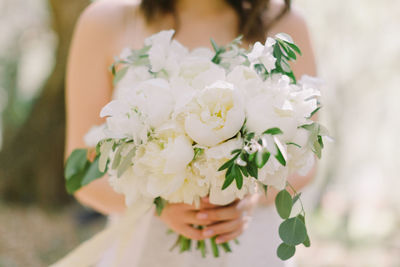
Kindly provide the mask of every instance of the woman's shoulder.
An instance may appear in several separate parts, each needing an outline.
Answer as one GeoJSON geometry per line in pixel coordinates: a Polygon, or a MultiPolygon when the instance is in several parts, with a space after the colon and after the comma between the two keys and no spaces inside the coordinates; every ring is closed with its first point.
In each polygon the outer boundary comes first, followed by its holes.
{"type": "Polygon", "coordinates": [[[107,34],[117,33],[124,29],[129,19],[133,17],[138,7],[137,3],[131,1],[117,0],[109,1],[111,0],[97,0],[89,5],[81,14],[77,23],[78,27],[86,28],[91,31],[91,34],[102,34],[109,33],[107,34]]]}
{"type": "MultiPolygon", "coordinates": [[[[305,17],[301,9],[295,5],[291,5],[291,6],[287,13],[276,22],[272,26],[270,30],[271,34],[275,34],[280,32],[284,32],[293,35],[297,35],[308,34],[307,28],[307,22],[305,17]]],[[[281,13],[284,8],[282,1],[272,0],[270,5],[270,9],[268,12],[268,17],[273,18],[277,16],[281,13]]]]}

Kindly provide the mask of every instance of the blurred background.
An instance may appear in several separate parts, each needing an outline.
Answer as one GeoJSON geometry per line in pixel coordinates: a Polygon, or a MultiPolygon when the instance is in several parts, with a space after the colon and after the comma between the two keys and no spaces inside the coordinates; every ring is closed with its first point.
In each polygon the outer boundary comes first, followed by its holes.
{"type": "MultiPolygon", "coordinates": [[[[298,6],[307,18],[312,35],[320,73],[326,84],[323,94],[324,107],[321,112],[321,120],[330,130],[336,141],[326,147],[315,183],[305,190],[309,227],[312,243],[311,248],[299,250],[297,260],[300,267],[400,267],[400,178],[396,167],[400,167],[400,158],[397,151],[400,144],[400,31],[400,0],[367,1],[363,0],[344,1],[295,0],[294,4],[298,6]]],[[[87,212],[65,194],[63,176],[64,103],[63,99],[65,62],[73,26],[79,14],[91,1],[84,0],[0,0],[0,266],[46,266],[103,227],[105,220],[87,212]]]]}

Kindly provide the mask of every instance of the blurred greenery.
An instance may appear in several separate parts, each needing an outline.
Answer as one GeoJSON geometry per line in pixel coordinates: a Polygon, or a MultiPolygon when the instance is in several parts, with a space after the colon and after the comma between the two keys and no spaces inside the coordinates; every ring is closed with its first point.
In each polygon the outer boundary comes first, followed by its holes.
{"type": "MultiPolygon", "coordinates": [[[[397,168],[400,164],[397,148],[400,144],[400,122],[399,87],[400,53],[399,18],[400,2],[396,0],[368,1],[359,0],[341,1],[296,0],[297,4],[305,15],[311,29],[321,77],[326,81],[321,119],[331,130],[336,142],[327,145],[315,183],[303,192],[308,216],[307,220],[312,247],[306,249],[301,247],[297,253],[299,266],[338,267],[396,267],[400,266],[400,199],[397,191],[400,186],[397,168]]],[[[34,112],[34,108],[51,82],[61,95],[66,52],[72,27],[72,21],[65,24],[68,30],[54,26],[67,16],[79,14],[71,10],[80,10],[90,1],[78,0],[0,0],[0,132],[4,137],[3,149],[17,136],[22,140],[26,137],[20,132],[34,112]],[[54,15],[60,16],[55,21],[54,15]]],[[[21,206],[0,201],[0,266],[42,266],[51,262],[102,227],[104,220],[94,225],[79,225],[74,217],[79,208],[73,205],[50,212],[35,205],[21,206]]],[[[45,203],[60,198],[57,192],[49,195],[35,188],[37,183],[46,189],[47,180],[39,180],[36,175],[20,180],[26,192],[43,196],[42,200],[28,195],[29,202],[45,203]]],[[[21,149],[12,154],[7,154],[7,164],[21,162],[26,165],[36,156],[34,152],[21,149]]],[[[7,173],[1,170],[5,164],[0,161],[0,188],[5,184],[7,173]]],[[[45,133],[31,132],[42,137],[45,133]]],[[[53,174],[59,174],[60,169],[55,169],[53,174]]],[[[50,183],[48,188],[59,188],[50,183]]],[[[53,152],[43,151],[51,156],[53,152]]],[[[59,176],[59,185],[63,183],[59,176]]],[[[48,129],[47,134],[54,134],[48,129]]]]}

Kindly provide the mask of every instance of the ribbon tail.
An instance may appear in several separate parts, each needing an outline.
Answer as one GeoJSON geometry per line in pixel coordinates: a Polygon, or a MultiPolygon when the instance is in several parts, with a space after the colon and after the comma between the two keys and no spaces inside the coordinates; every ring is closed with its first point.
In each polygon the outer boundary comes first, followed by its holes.
{"type": "Polygon", "coordinates": [[[152,206],[152,202],[142,201],[144,202],[138,202],[129,207],[125,213],[118,222],[107,227],[102,231],[83,243],[63,258],[49,267],[88,267],[97,264],[105,252],[115,240],[134,230],[137,220],[139,219],[150,210],[152,206]]]}

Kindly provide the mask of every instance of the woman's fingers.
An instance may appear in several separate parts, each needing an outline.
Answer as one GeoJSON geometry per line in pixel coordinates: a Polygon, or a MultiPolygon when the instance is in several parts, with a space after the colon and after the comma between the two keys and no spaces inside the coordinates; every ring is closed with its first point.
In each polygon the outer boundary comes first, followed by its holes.
{"type": "Polygon", "coordinates": [[[200,217],[200,219],[197,215],[197,213],[199,212],[190,210],[185,212],[183,218],[182,218],[185,223],[189,224],[205,226],[209,225],[213,223],[213,221],[209,219],[200,217]]]}
{"type": "Polygon", "coordinates": [[[216,240],[215,240],[217,244],[221,244],[232,240],[238,237],[243,233],[244,229],[241,228],[233,232],[230,232],[230,233],[218,236],[217,236],[216,240]]]}
{"type": "Polygon", "coordinates": [[[186,237],[187,238],[189,238],[193,240],[201,240],[205,239],[205,238],[202,233],[202,231],[193,227],[189,225],[181,225],[179,231],[179,233],[186,237]]]}
{"type": "Polygon", "coordinates": [[[204,209],[197,212],[196,216],[198,219],[216,221],[223,221],[236,219],[242,216],[242,210],[238,209],[236,205],[229,206],[224,206],[219,208],[209,209],[204,209]]]}
{"type": "Polygon", "coordinates": [[[217,235],[225,234],[233,232],[243,227],[245,221],[241,218],[233,220],[227,221],[226,221],[211,225],[210,225],[203,229],[202,233],[203,235],[204,236],[208,238],[217,235]]]}

